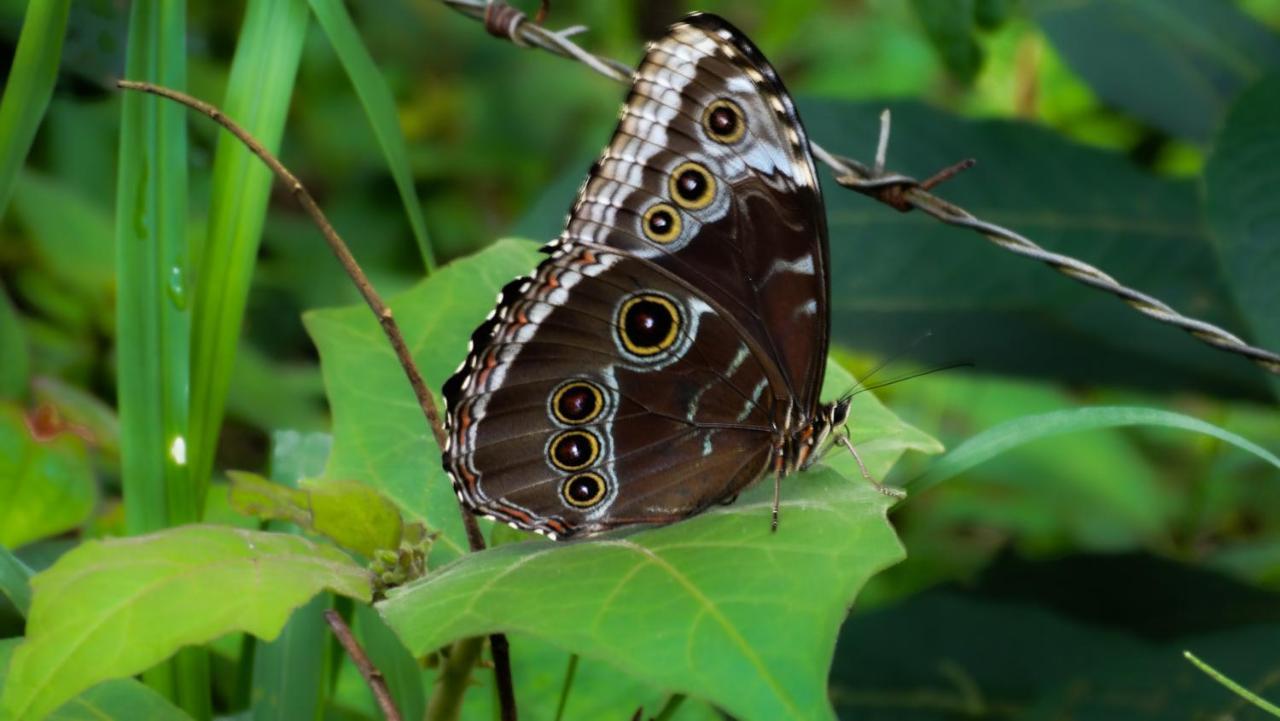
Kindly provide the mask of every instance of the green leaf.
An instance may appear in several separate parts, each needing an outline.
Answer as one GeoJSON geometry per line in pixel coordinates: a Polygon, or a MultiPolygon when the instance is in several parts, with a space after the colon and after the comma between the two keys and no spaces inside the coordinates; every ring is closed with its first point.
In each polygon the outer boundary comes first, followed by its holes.
{"type": "MultiPolygon", "coordinates": [[[[439,453],[407,381],[376,320],[365,305],[311,312],[303,318],[322,358],[322,370],[333,415],[334,446],[325,475],[329,478],[356,479],[378,490],[401,508],[407,522],[420,521],[443,534],[433,548],[432,558],[437,564],[463,553],[467,546],[454,492],[438,461],[439,453]]],[[[512,278],[530,271],[540,260],[533,243],[501,240],[482,253],[451,263],[409,291],[390,300],[392,310],[429,388],[438,389],[463,359],[470,334],[492,308],[496,290],[512,278]]]]}
{"type": "Polygon", "coordinates": [[[71,0],[49,0],[44,2],[29,2],[0,106],[0,217],[4,213],[14,186],[50,100],[58,75],[59,64],[71,0]]]}
{"type": "Polygon", "coordinates": [[[108,460],[118,460],[120,429],[114,410],[100,399],[81,388],[54,377],[42,376],[32,380],[33,397],[37,405],[48,405],[55,409],[66,425],[75,427],[78,433],[90,440],[92,446],[104,453],[108,460]]]}
{"type": "Polygon", "coordinates": [[[1030,0],[1032,13],[1068,64],[1107,102],[1173,135],[1206,142],[1234,95],[1270,68],[1280,68],[1280,38],[1229,2],[1214,0],[1030,0]]]}
{"type": "Polygon", "coordinates": [[[21,410],[12,405],[0,404],[0,544],[12,548],[75,528],[89,518],[97,499],[96,487],[82,438],[70,433],[57,433],[47,438],[37,437],[21,410]]]}
{"type": "Polygon", "coordinates": [[[398,549],[402,535],[402,523],[397,507],[376,490],[357,481],[323,480],[302,483],[300,488],[289,488],[248,472],[230,471],[232,506],[241,513],[264,519],[286,520],[308,530],[328,537],[341,547],[371,558],[378,549],[398,549]]]}
{"type": "MultiPolygon", "coordinates": [[[[861,479],[820,467],[787,482],[778,533],[769,532],[771,488],[763,482],[730,507],[715,510],[675,525],[592,542],[557,544],[534,542],[508,545],[466,557],[408,586],[395,590],[377,607],[412,652],[419,655],[458,639],[498,631],[513,633],[513,644],[528,636],[581,655],[587,663],[603,663],[657,687],[704,698],[743,719],[832,718],[824,684],[836,633],[851,601],[869,577],[904,556],[885,515],[889,502],[861,479]]],[[[888,465],[878,458],[871,472],[882,474],[888,465]]]]}
{"type": "Polygon", "coordinates": [[[33,572],[21,560],[16,557],[4,546],[0,544],[0,591],[13,605],[18,611],[25,618],[29,610],[31,599],[30,579],[33,572]]]}
{"type": "MultiPolygon", "coordinates": [[[[119,679],[98,685],[69,701],[48,717],[53,721],[135,721],[140,718],[149,721],[189,721],[190,717],[153,691],[137,681],[130,679],[119,679]]],[[[22,638],[0,640],[0,689],[4,688],[9,665],[13,652],[22,638]]]]}
{"type": "MultiPolygon", "coordinates": [[[[1036,262],[1003,251],[978,234],[944,225],[918,212],[902,213],[850,191],[829,184],[825,189],[830,234],[832,339],[843,346],[886,356],[905,355],[930,365],[970,360],[985,372],[1026,374],[1066,381],[1157,388],[1181,387],[1228,395],[1271,398],[1262,372],[1248,362],[1205,346],[1183,332],[1146,319],[1109,295],[1081,285],[1036,262]],[[924,343],[913,343],[929,330],[933,335],[924,343]]],[[[1011,228],[1042,245],[1091,262],[1123,282],[1227,329],[1240,329],[1243,325],[1221,276],[1199,212],[1194,183],[1146,175],[1120,155],[1072,144],[1056,134],[1024,122],[972,121],[912,103],[893,103],[889,168],[924,178],[962,158],[975,157],[979,164],[939,188],[936,192],[984,219],[1011,228]]],[[[867,156],[874,146],[883,104],[801,100],[801,111],[810,137],[842,139],[828,150],[867,156]]],[[[585,158],[544,196],[517,229],[528,237],[551,238],[563,231],[564,215],[592,159],[585,158]]]]}
{"type": "Polygon", "coordinates": [[[913,493],[919,493],[932,486],[1023,444],[1057,435],[1088,430],[1129,426],[1160,426],[1196,432],[1215,437],[1249,452],[1280,469],[1280,458],[1254,443],[1212,424],[1189,416],[1153,408],[1121,407],[1094,407],[1066,410],[1019,418],[989,429],[963,442],[933,464],[925,475],[908,484],[913,493]]]}
{"type": "Polygon", "coordinates": [[[923,27],[927,36],[950,73],[963,83],[970,84],[981,69],[983,61],[983,52],[976,39],[976,17],[975,0],[912,0],[916,15],[923,27]]]}
{"type": "Polygon", "coordinates": [[[33,244],[42,266],[58,279],[105,305],[116,293],[116,243],[111,210],[69,184],[33,170],[26,170],[19,178],[13,199],[14,215],[25,229],[33,244]]]}
{"type": "MultiPolygon", "coordinates": [[[[1280,353],[1280,289],[1280,245],[1275,241],[1280,235],[1280,201],[1274,192],[1280,181],[1280,75],[1272,75],[1249,89],[1230,110],[1223,128],[1217,137],[1205,171],[1205,205],[1214,240],[1232,289],[1245,317],[1249,320],[1257,343],[1280,353]]],[[[1280,396],[1280,379],[1271,376],[1272,386],[1280,396]]]]}
{"type": "Polygon", "coordinates": [[[323,589],[368,602],[371,592],[367,574],[340,551],[288,535],[199,525],[178,527],[145,536],[105,541],[90,541],[64,555],[50,569],[31,579],[35,595],[28,620],[26,641],[16,651],[0,704],[0,718],[37,720],[83,690],[103,680],[134,675],[168,657],[182,646],[205,643],[232,631],[243,631],[267,640],[275,637],[292,611],[323,589]]]}
{"type": "MultiPolygon", "coordinates": [[[[513,544],[465,557],[395,595],[379,609],[413,654],[420,656],[455,639],[501,630],[518,632],[512,643],[529,636],[607,664],[658,688],[691,691],[748,718],[828,717],[823,685],[831,638],[857,588],[873,573],[901,557],[901,550],[883,516],[888,502],[858,475],[852,459],[842,452],[830,455],[832,467],[793,478],[785,486],[780,533],[769,534],[770,485],[764,482],[736,504],[670,527],[643,531],[608,541],[564,544],[513,544]],[[781,608],[802,622],[784,627],[768,619],[781,608]],[[594,624],[583,624],[583,609],[599,614],[594,624]],[[552,568],[559,583],[545,583],[552,568]]],[[[408,516],[446,532],[436,548],[452,542],[454,558],[464,546],[454,494],[438,463],[439,456],[406,380],[367,308],[356,307],[308,313],[306,323],[320,351],[334,419],[334,447],[327,476],[366,481],[396,501],[408,516]]],[[[494,292],[513,277],[529,271],[539,258],[530,243],[503,241],[474,256],[452,263],[390,303],[430,386],[437,387],[462,359],[470,333],[492,308],[494,292]]],[[[936,442],[897,420],[868,393],[856,395],[852,414],[855,444],[875,473],[882,473],[907,448],[936,450],[936,442]]],[[[827,376],[830,396],[848,389],[853,380],[833,364],[827,376]]]]}
{"type": "MultiPolygon", "coordinates": [[[[1274,649],[1280,641],[1280,627],[1274,622],[1237,623],[1209,633],[1164,627],[1155,640],[1113,620],[1117,608],[1139,613],[1158,608],[1166,598],[1183,598],[1182,591],[1162,575],[1165,585],[1126,588],[1128,594],[1121,602],[1107,596],[1115,592],[1108,576],[1082,576],[1078,565],[1005,582],[1004,591],[1016,597],[1000,597],[1000,588],[943,588],[918,595],[894,606],[852,616],[841,631],[830,687],[841,718],[928,721],[1011,718],[1125,721],[1181,721],[1220,718],[1259,721],[1264,718],[1184,662],[1180,650],[1189,646],[1227,662],[1233,675],[1263,686],[1276,666],[1274,649]],[[1025,583],[1040,582],[1053,587],[1069,577],[1079,598],[1078,612],[1025,598],[1036,595],[1025,583]],[[1112,625],[1096,622],[1111,617],[1112,625]]],[[[1231,615],[1217,610],[1211,601],[1204,611],[1219,618],[1199,617],[1199,624],[1230,624],[1231,615]]],[[[1188,577],[1217,582],[1215,575],[1191,572],[1188,577]]],[[[1185,621],[1191,614],[1183,609],[1170,609],[1171,614],[1185,621]]],[[[1254,602],[1275,604],[1273,595],[1254,602]]]]}
{"type": "Polygon", "coordinates": [[[26,393],[29,377],[30,356],[26,336],[19,314],[10,301],[2,286],[0,286],[0,399],[18,399],[26,393]]]}
{"type": "Polygon", "coordinates": [[[341,0],[308,0],[312,10],[338,56],[359,97],[400,195],[424,264],[428,272],[435,269],[434,256],[408,161],[408,150],[400,127],[394,99],[381,73],[370,56],[341,0]]]}

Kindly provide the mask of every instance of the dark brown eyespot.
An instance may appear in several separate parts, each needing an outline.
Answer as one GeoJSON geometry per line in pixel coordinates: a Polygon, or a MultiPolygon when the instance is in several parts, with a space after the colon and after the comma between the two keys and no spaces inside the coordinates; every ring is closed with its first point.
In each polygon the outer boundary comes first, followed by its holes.
{"type": "Polygon", "coordinates": [[[675,240],[681,233],[681,222],[678,210],[668,203],[658,203],[647,210],[642,219],[643,233],[652,241],[665,244],[675,240]]]}
{"type": "Polygon", "coordinates": [[[600,475],[592,472],[587,472],[572,476],[565,481],[562,487],[562,495],[566,502],[577,508],[589,508],[596,505],[605,498],[608,485],[600,475]]]}
{"type": "Polygon", "coordinates": [[[596,461],[599,455],[599,443],[595,436],[589,432],[576,430],[561,433],[550,443],[549,454],[552,463],[559,469],[569,471],[580,470],[589,466],[596,461]]]}
{"type": "Polygon", "coordinates": [[[712,139],[725,144],[734,143],[741,139],[745,131],[745,119],[740,107],[732,101],[727,99],[719,99],[710,104],[704,112],[702,120],[704,128],[712,139]]]}
{"type": "Polygon", "coordinates": [[[680,315],[674,302],[660,295],[645,292],[629,299],[621,305],[616,323],[619,340],[626,351],[638,356],[651,356],[670,348],[677,338],[681,325],[680,315]]]}
{"type": "Polygon", "coordinates": [[[604,405],[604,398],[600,389],[593,384],[585,381],[573,381],[562,386],[554,392],[551,402],[551,409],[556,419],[565,424],[581,424],[590,422],[600,415],[604,405]]]}
{"type": "Polygon", "coordinates": [[[715,191],[715,181],[705,167],[697,163],[691,162],[685,162],[677,166],[670,179],[670,193],[672,197],[678,204],[687,209],[696,210],[703,208],[710,204],[714,197],[715,191]]]}

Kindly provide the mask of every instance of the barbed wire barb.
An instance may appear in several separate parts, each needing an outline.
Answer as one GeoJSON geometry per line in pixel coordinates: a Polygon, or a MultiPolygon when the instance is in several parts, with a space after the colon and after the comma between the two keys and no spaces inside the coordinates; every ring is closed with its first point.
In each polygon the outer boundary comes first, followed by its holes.
{"type": "MultiPolygon", "coordinates": [[[[870,166],[849,157],[830,153],[814,141],[810,143],[815,158],[831,169],[838,184],[905,212],[916,209],[944,223],[977,232],[1006,251],[1041,262],[1084,285],[1112,294],[1145,316],[1183,330],[1207,345],[1248,358],[1269,373],[1280,375],[1280,354],[1250,345],[1237,336],[1213,324],[1181,314],[1159,299],[1124,285],[1101,270],[1081,260],[1047,250],[1014,231],[980,219],[960,207],[931,194],[928,190],[974,164],[970,159],[944,169],[923,183],[903,174],[887,171],[886,162],[891,122],[888,110],[882,113],[874,164],[870,166]]],[[[526,48],[537,48],[581,62],[605,77],[626,84],[632,83],[633,69],[624,63],[590,53],[568,39],[586,29],[578,26],[556,32],[528,19],[522,12],[499,0],[441,0],[446,5],[485,24],[490,33],[526,48]]]]}

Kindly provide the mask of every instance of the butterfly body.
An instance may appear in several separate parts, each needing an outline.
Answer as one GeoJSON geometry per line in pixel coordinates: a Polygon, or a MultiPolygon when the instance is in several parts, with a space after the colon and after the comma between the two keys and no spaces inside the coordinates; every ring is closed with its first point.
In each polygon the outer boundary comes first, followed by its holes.
{"type": "Polygon", "coordinates": [[[769,472],[779,478],[807,466],[848,413],[848,401],[819,404],[828,341],[828,243],[822,199],[807,138],[794,105],[771,67],[743,35],[714,15],[693,15],[652,45],[636,74],[614,137],[581,189],[562,235],[543,249],[549,256],[534,272],[505,286],[491,315],[473,334],[467,359],[445,386],[449,439],[442,458],[461,501],[476,512],[557,538],[596,533],[627,524],[675,522],[724,501],[769,472]]]}

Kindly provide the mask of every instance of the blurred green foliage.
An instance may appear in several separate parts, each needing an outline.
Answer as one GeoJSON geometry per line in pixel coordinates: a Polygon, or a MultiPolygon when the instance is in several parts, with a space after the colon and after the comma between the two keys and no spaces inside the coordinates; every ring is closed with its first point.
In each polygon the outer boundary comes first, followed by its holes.
{"type": "MultiPolygon", "coordinates": [[[[939,193],[1050,248],[1096,263],[1119,279],[1275,350],[1280,344],[1280,160],[1280,4],[1266,0],[768,0],[752,2],[554,1],[549,26],[587,25],[583,46],[629,63],[681,13],[698,8],[723,14],[760,44],[797,97],[812,138],[834,152],[870,159],[880,108],[894,110],[889,168],[922,177],[965,156],[980,162],[939,193]]],[[[832,675],[832,699],[849,718],[1263,718],[1181,660],[1188,647],[1266,698],[1280,696],[1280,477],[1264,461],[1214,439],[1153,427],[1086,431],[1034,442],[910,499],[892,516],[909,558],[873,578],[843,630],[832,675]]],[[[283,132],[282,159],[310,187],[384,296],[406,289],[423,275],[422,237],[441,264],[468,255],[509,234],[543,241],[558,233],[577,186],[611,132],[624,89],[571,62],[499,41],[434,0],[358,0],[345,5],[392,102],[405,145],[400,179],[387,168],[388,126],[373,129],[347,67],[364,62],[335,52],[327,30],[310,21],[283,132]],[[419,198],[425,234],[405,212],[406,189],[419,198]]],[[[1280,449],[1280,385],[1253,366],[1135,315],[1117,301],[915,214],[904,215],[827,184],[833,256],[835,354],[861,376],[894,358],[870,383],[965,359],[976,365],[878,389],[892,411],[952,446],[994,425],[1085,405],[1148,406],[1199,417],[1273,451],[1280,449]]],[[[38,570],[84,538],[123,534],[117,401],[115,214],[121,99],[109,82],[123,73],[129,4],[110,0],[72,2],[52,97],[0,221],[0,469],[22,468],[0,477],[0,540],[38,570]],[[30,417],[56,418],[61,433],[51,441],[31,435],[30,417]]],[[[327,430],[330,420],[315,347],[300,319],[304,311],[353,303],[359,298],[287,191],[271,195],[217,449],[215,476],[232,467],[298,480],[269,467],[310,452],[279,453],[284,432],[327,430]]],[[[188,91],[209,101],[225,98],[247,3],[194,0],[187,4],[188,91]]],[[[324,641],[299,622],[261,660],[298,648],[313,656],[308,677],[333,680],[334,694],[317,701],[334,718],[371,718],[375,712],[349,663],[330,666],[324,641]]],[[[237,712],[259,694],[280,694],[287,674],[260,664],[252,678],[234,665],[252,657],[254,644],[234,635],[212,647],[217,708],[237,712]]],[[[421,710],[430,679],[373,614],[360,610],[355,623],[408,707],[421,710]]],[[[208,225],[217,128],[190,116],[188,237],[199,248],[208,225]]],[[[619,692],[606,669],[584,663],[569,708],[624,717],[638,698],[656,713],[660,689],[619,692]]],[[[549,645],[515,642],[521,696],[553,705],[565,657],[549,645]]],[[[14,57],[27,1],[0,0],[0,57],[14,57]]],[[[164,703],[140,686],[125,683],[81,703],[164,703]]],[[[23,616],[0,595],[0,636],[20,634],[23,616]]],[[[902,483],[926,472],[930,460],[908,454],[890,479],[902,483]]],[[[234,519],[217,483],[207,518],[234,519]]],[[[708,708],[690,702],[676,718],[704,718],[708,708]]],[[[460,348],[439,348],[442,369],[456,363],[460,348]]],[[[522,254],[492,267],[505,273],[528,263],[522,254]]],[[[2,149],[23,154],[21,126],[2,149]]],[[[322,597],[305,608],[311,620],[332,601],[322,597]]],[[[875,442],[853,418],[855,443],[875,442]]],[[[550,718],[547,708],[522,707],[528,718],[550,718]]],[[[13,643],[2,641],[0,677],[13,643]]]]}

